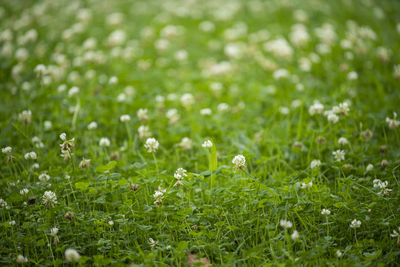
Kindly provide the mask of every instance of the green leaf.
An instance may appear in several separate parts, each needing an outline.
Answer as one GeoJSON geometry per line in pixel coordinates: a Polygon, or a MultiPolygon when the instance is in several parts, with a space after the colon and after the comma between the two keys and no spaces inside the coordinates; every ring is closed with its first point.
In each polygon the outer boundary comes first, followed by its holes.
{"type": "Polygon", "coordinates": [[[115,161],[110,161],[110,162],[104,165],[102,165],[98,166],[95,170],[98,172],[107,172],[114,168],[117,164],[117,162],[115,161]]]}
{"type": "Polygon", "coordinates": [[[216,170],[217,168],[218,163],[217,162],[217,154],[216,147],[214,144],[211,148],[211,149],[209,157],[209,169],[212,170],[216,170]]]}
{"type": "Polygon", "coordinates": [[[177,250],[178,252],[182,252],[186,249],[188,248],[188,242],[186,241],[180,241],[177,246],[177,250]]]}
{"type": "Polygon", "coordinates": [[[85,191],[87,189],[90,184],[90,182],[77,182],[76,184],[75,182],[75,187],[80,190],[85,191]]]}

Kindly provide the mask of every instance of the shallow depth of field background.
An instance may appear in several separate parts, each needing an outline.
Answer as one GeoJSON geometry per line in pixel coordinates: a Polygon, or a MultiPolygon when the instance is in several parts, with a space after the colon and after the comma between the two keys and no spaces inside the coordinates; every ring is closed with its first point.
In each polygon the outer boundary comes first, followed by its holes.
{"type": "Polygon", "coordinates": [[[60,266],[70,264],[85,266],[254,266],[298,265],[389,266],[400,263],[400,186],[399,182],[400,108],[400,5],[398,1],[349,0],[335,1],[188,0],[116,1],[96,0],[78,1],[0,1],[0,144],[2,149],[0,170],[0,265],[60,266]],[[158,147],[150,144],[148,138],[157,139],[158,147]]]}

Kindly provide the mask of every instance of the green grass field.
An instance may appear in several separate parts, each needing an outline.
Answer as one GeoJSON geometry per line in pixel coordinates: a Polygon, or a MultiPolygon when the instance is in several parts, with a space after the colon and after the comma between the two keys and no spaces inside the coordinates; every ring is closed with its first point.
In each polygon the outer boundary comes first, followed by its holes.
{"type": "Polygon", "coordinates": [[[2,149],[0,170],[0,266],[61,266],[395,266],[400,264],[400,122],[396,112],[400,114],[400,2],[393,0],[290,1],[234,0],[151,0],[145,1],[107,0],[5,0],[0,2],[0,144],[2,149]]]}

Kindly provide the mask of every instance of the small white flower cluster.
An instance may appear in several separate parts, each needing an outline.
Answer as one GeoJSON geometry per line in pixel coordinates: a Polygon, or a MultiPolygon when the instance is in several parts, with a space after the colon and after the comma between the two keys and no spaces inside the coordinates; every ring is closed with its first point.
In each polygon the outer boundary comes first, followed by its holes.
{"type": "Polygon", "coordinates": [[[312,162],[311,160],[310,167],[311,169],[315,169],[320,167],[321,163],[321,161],[319,160],[313,160],[312,162]]]}
{"type": "Polygon", "coordinates": [[[32,119],[32,112],[29,110],[25,110],[23,111],[18,115],[18,119],[23,123],[26,124],[30,124],[32,119]]]}
{"type": "Polygon", "coordinates": [[[139,126],[138,130],[139,138],[141,139],[148,138],[152,135],[151,134],[149,127],[144,125],[140,125],[142,126],[139,126]]]}
{"type": "Polygon", "coordinates": [[[176,186],[181,186],[184,184],[180,181],[183,180],[186,176],[187,178],[187,170],[186,170],[182,168],[178,168],[174,174],[174,176],[178,181],[173,185],[176,186]]]}
{"type": "Polygon", "coordinates": [[[166,113],[166,117],[168,118],[169,122],[169,124],[174,125],[172,124],[176,124],[179,121],[180,117],[177,109],[169,109],[166,113]]]}
{"type": "Polygon", "coordinates": [[[39,179],[42,183],[46,183],[50,178],[50,176],[46,173],[41,173],[43,174],[39,175],[39,179]]]}
{"type": "Polygon", "coordinates": [[[24,155],[24,157],[26,160],[33,159],[31,160],[35,160],[37,159],[37,155],[36,153],[32,151],[33,152],[29,152],[24,155]]]}
{"type": "Polygon", "coordinates": [[[145,143],[144,146],[147,150],[147,152],[152,153],[157,151],[159,146],[159,142],[154,138],[148,138],[145,143]]]}
{"type": "MultiPolygon", "coordinates": [[[[293,222],[283,219],[281,220],[280,221],[280,226],[285,229],[289,229],[292,228],[293,224],[291,223],[293,222]]],[[[300,235],[297,230],[294,230],[292,234],[291,233],[291,238],[294,242],[295,241],[300,237],[300,235]]]]}
{"type": "Polygon", "coordinates": [[[331,211],[327,209],[322,209],[321,212],[322,215],[327,216],[331,214],[331,211]]]}
{"type": "Polygon", "coordinates": [[[54,227],[50,229],[50,235],[53,236],[54,240],[55,245],[56,244],[59,243],[59,238],[57,234],[58,234],[59,229],[56,227],[54,227]]]}
{"type": "Polygon", "coordinates": [[[29,193],[29,189],[25,188],[23,189],[21,189],[20,192],[21,195],[27,195],[29,193]]]}
{"type": "Polygon", "coordinates": [[[317,100],[315,100],[313,104],[313,106],[312,104],[309,109],[309,113],[312,117],[314,115],[323,113],[324,109],[324,105],[322,104],[317,100]]]}
{"type": "Polygon", "coordinates": [[[153,196],[155,199],[155,200],[154,204],[157,205],[161,205],[163,201],[164,194],[166,191],[166,189],[161,188],[163,187],[158,187],[158,188],[153,195],[153,196]]]}
{"type": "Polygon", "coordinates": [[[376,188],[377,188],[381,191],[377,193],[380,195],[387,195],[393,190],[388,188],[387,189],[388,183],[388,181],[382,181],[379,179],[374,179],[373,182],[373,187],[376,188]]]}
{"type": "Polygon", "coordinates": [[[101,138],[99,142],[99,146],[104,147],[109,147],[111,142],[110,141],[108,138],[104,137],[102,138],[101,138]]]}
{"type": "Polygon", "coordinates": [[[235,165],[234,168],[237,169],[245,168],[245,165],[246,161],[244,156],[242,155],[238,155],[233,158],[232,163],[235,165]]]}
{"type": "Polygon", "coordinates": [[[7,208],[5,209],[10,209],[9,205],[8,204],[5,200],[1,199],[0,200],[0,207],[7,208]]]}
{"type": "Polygon", "coordinates": [[[337,150],[333,152],[332,151],[333,157],[334,155],[335,160],[339,162],[344,160],[345,158],[345,151],[343,150],[337,150]]]}
{"type": "Polygon", "coordinates": [[[69,140],[67,140],[67,136],[66,133],[61,133],[59,137],[63,142],[64,143],[60,144],[61,156],[64,160],[68,160],[72,158],[73,152],[72,154],[72,149],[75,145],[75,138],[73,138],[69,140]]]}
{"type": "Polygon", "coordinates": [[[43,204],[49,206],[54,206],[52,205],[57,204],[57,198],[55,193],[51,191],[45,191],[45,192],[42,198],[43,204]]]}
{"type": "Polygon", "coordinates": [[[206,140],[202,145],[203,148],[210,148],[214,145],[213,144],[210,140],[206,140]]]}
{"type": "Polygon", "coordinates": [[[182,147],[183,150],[188,150],[192,149],[192,140],[190,138],[186,137],[184,137],[178,145],[178,146],[182,147]]]}
{"type": "Polygon", "coordinates": [[[303,183],[305,182],[301,183],[301,189],[308,189],[312,188],[312,186],[313,184],[311,180],[309,183],[303,183]]]}
{"type": "Polygon", "coordinates": [[[28,262],[28,258],[23,256],[24,255],[18,255],[16,259],[16,262],[20,264],[26,263],[28,262]]]}
{"type": "Polygon", "coordinates": [[[36,148],[43,148],[44,146],[43,142],[41,141],[39,137],[35,136],[31,139],[32,141],[32,143],[34,143],[36,148]]]}
{"type": "Polygon", "coordinates": [[[127,122],[131,120],[131,119],[130,115],[126,114],[120,116],[120,121],[123,122],[127,122]]]}
{"type": "Polygon", "coordinates": [[[395,111],[393,114],[393,119],[392,119],[388,117],[386,117],[386,122],[388,125],[390,129],[394,129],[398,127],[400,125],[400,121],[398,120],[397,119],[397,114],[395,111]]]}
{"type": "Polygon", "coordinates": [[[72,263],[74,262],[78,262],[80,258],[80,256],[78,252],[75,249],[69,248],[65,250],[65,258],[66,262],[72,263]]]}
{"type": "Polygon", "coordinates": [[[137,116],[139,120],[143,122],[148,120],[149,118],[147,112],[149,111],[146,109],[139,109],[137,112],[137,116]]]}
{"type": "Polygon", "coordinates": [[[359,228],[361,225],[361,221],[356,219],[355,219],[351,221],[350,227],[354,229],[357,228],[359,228]]]}

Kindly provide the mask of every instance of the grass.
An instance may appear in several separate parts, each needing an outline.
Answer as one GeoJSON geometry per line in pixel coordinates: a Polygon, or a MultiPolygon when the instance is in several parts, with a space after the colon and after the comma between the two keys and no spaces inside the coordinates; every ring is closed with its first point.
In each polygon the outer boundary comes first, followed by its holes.
{"type": "Polygon", "coordinates": [[[399,122],[393,112],[399,113],[400,95],[399,91],[400,5],[397,1],[204,1],[3,1],[0,6],[0,144],[3,149],[0,177],[0,264],[6,266],[22,264],[46,266],[76,265],[81,266],[194,266],[201,257],[203,266],[266,266],[288,265],[393,266],[400,261],[399,236],[399,177],[399,122]],[[246,161],[236,166],[232,161],[236,155],[243,155],[246,161]],[[57,200],[43,198],[46,191],[55,193],[57,200]],[[344,159],[332,154],[340,149],[344,159]],[[207,140],[211,141],[212,147],[201,146],[207,140]],[[148,143],[152,136],[160,145],[148,143]],[[324,106],[320,113],[316,101],[324,106]],[[177,168],[188,170],[184,176],[177,168]],[[329,210],[330,214],[320,214],[323,209],[329,210]],[[74,249],[79,255],[65,250],[74,249]]]}

